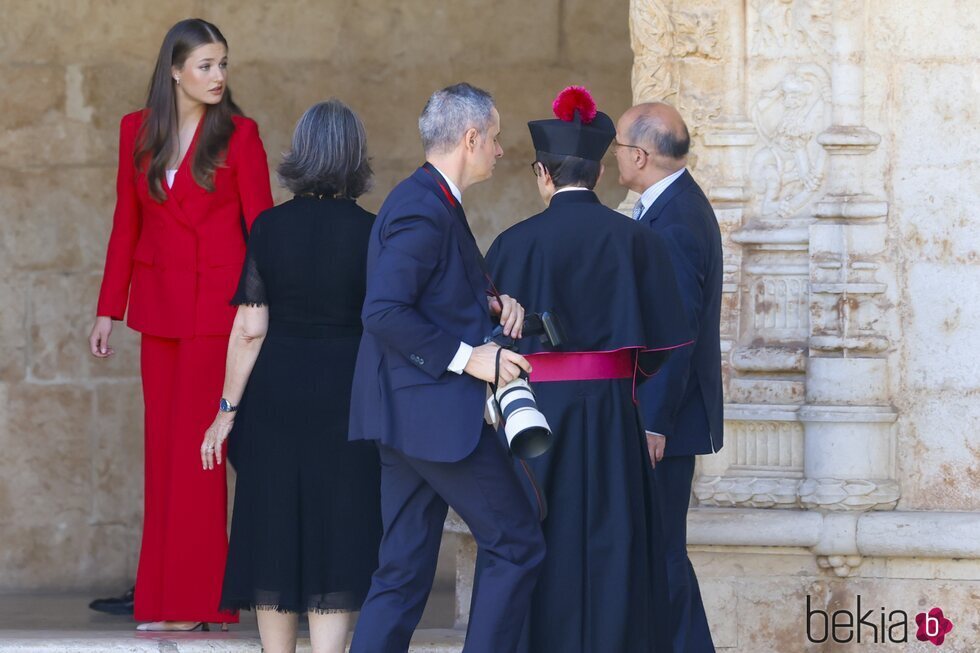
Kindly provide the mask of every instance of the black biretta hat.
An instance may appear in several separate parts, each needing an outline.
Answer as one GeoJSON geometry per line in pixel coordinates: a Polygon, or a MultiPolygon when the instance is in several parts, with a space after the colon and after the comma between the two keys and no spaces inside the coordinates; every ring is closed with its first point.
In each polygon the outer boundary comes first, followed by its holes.
{"type": "Polygon", "coordinates": [[[579,157],[587,160],[600,161],[615,137],[615,125],[608,115],[597,110],[595,103],[590,94],[584,87],[570,86],[563,90],[555,99],[552,106],[556,119],[530,121],[528,125],[535,150],[552,154],[579,157]]]}

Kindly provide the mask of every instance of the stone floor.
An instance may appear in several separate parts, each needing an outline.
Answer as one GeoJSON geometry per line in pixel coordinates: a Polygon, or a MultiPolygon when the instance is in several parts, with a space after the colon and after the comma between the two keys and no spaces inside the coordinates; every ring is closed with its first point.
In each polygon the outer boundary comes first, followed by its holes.
{"type": "MultiPolygon", "coordinates": [[[[229,632],[214,631],[190,633],[137,633],[131,618],[99,614],[88,609],[87,604],[91,597],[87,594],[10,594],[0,596],[0,653],[104,653],[125,651],[131,653],[220,653],[224,652],[259,653],[261,649],[254,614],[249,612],[242,613],[240,623],[230,627],[229,632]]],[[[462,649],[463,633],[445,627],[451,625],[453,612],[453,594],[444,587],[437,587],[430,600],[410,653],[455,653],[462,649]]],[[[308,636],[304,625],[298,651],[310,651],[308,636]]]]}
{"type": "MultiPolygon", "coordinates": [[[[95,596],[110,595],[122,588],[82,593],[42,594],[0,594],[0,653],[104,653],[117,652],[138,653],[259,653],[261,649],[254,612],[242,612],[239,624],[231,625],[228,632],[218,630],[190,633],[144,633],[135,631],[135,623],[132,618],[107,615],[88,610],[87,604],[95,596]]],[[[448,532],[444,539],[433,589],[411,648],[411,653],[455,653],[462,650],[463,632],[452,630],[455,614],[455,535],[448,532]]],[[[311,651],[305,621],[301,622],[301,637],[298,650],[302,653],[311,651]]]]}

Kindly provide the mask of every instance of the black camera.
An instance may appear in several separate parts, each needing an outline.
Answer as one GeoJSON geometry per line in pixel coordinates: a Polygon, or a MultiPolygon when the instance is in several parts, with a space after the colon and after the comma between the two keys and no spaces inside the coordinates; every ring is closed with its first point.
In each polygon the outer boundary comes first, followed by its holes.
{"type": "MultiPolygon", "coordinates": [[[[565,340],[561,323],[557,315],[549,311],[543,311],[539,313],[529,314],[525,316],[522,332],[523,337],[539,336],[541,342],[554,348],[558,348],[565,340]]],[[[503,335],[503,327],[498,324],[484,342],[493,342],[504,348],[516,349],[516,339],[503,335]]]]}
{"type": "MultiPolygon", "coordinates": [[[[493,383],[491,401],[495,412],[500,416],[509,446],[514,455],[523,459],[533,458],[546,452],[552,444],[552,432],[546,418],[538,409],[534,393],[523,371],[520,377],[503,386],[493,383]]],[[[560,322],[554,313],[545,311],[541,313],[524,316],[523,336],[539,336],[543,343],[556,347],[564,341],[560,322]]],[[[503,334],[503,328],[498,325],[484,342],[494,342],[503,348],[516,349],[516,340],[503,334]]]]}

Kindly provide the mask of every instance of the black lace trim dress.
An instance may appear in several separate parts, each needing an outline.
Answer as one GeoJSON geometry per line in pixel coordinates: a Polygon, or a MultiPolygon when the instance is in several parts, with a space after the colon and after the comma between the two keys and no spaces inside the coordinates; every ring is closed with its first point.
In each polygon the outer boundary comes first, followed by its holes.
{"type": "Polygon", "coordinates": [[[285,612],[342,612],[358,610],[366,595],[375,568],[382,529],[380,515],[380,470],[376,449],[369,444],[347,442],[351,382],[361,333],[360,315],[366,286],[366,249],[374,217],[350,200],[298,197],[263,213],[253,225],[239,287],[232,301],[234,305],[269,306],[269,328],[240,405],[229,441],[229,460],[237,472],[233,517],[221,604],[223,609],[274,609],[285,612]]]}

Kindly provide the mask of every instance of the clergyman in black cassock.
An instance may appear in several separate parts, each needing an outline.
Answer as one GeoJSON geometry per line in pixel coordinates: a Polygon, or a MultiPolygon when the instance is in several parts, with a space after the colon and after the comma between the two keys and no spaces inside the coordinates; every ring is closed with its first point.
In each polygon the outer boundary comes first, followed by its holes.
{"type": "Polygon", "coordinates": [[[493,242],[486,259],[498,288],[521,297],[528,312],[550,311],[560,318],[564,339],[557,352],[537,338],[524,337],[517,345],[532,364],[531,386],[555,436],[549,452],[526,462],[534,472],[539,487],[527,486],[529,493],[544,492],[549,511],[542,524],[548,551],[522,636],[522,653],[645,653],[669,651],[668,598],[659,509],[645,437],[636,406],[636,384],[653,374],[673,348],[685,346],[691,341],[668,255],[660,237],[600,203],[593,189],[601,170],[599,162],[615,134],[611,119],[596,110],[585,90],[574,86],[555,101],[557,119],[529,123],[536,152],[535,173],[548,209],[506,230],[493,242]]]}

